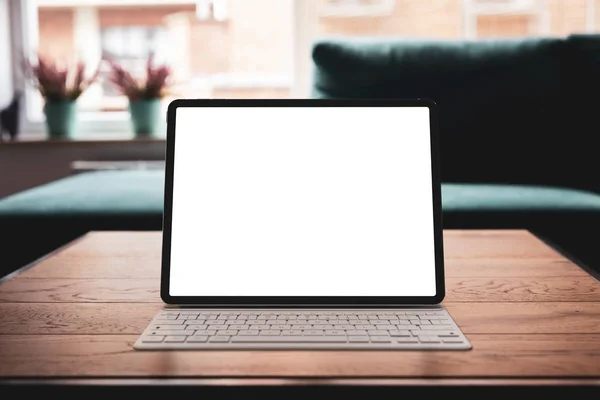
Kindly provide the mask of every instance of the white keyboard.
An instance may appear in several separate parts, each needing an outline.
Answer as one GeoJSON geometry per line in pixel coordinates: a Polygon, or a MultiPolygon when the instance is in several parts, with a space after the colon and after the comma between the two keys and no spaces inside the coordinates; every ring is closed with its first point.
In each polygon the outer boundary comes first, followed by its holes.
{"type": "Polygon", "coordinates": [[[316,309],[306,310],[284,309],[275,310],[263,309],[230,310],[181,308],[161,310],[155,317],[137,341],[134,347],[141,350],[160,350],[269,349],[311,349],[418,350],[422,349],[449,350],[467,350],[472,346],[443,307],[422,309],[364,309],[354,310],[316,309]]]}

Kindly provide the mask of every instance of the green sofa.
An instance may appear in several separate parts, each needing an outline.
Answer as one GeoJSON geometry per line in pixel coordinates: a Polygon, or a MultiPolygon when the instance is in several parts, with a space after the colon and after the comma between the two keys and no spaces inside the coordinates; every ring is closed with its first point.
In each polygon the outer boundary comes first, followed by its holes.
{"type": "Polygon", "coordinates": [[[552,242],[575,258],[599,269],[600,257],[595,250],[595,230],[600,222],[600,161],[596,144],[600,131],[600,101],[596,94],[600,89],[600,35],[573,35],[565,38],[475,41],[426,41],[362,38],[324,38],[313,46],[314,74],[312,94],[314,98],[430,98],[438,104],[440,119],[440,144],[444,228],[527,229],[552,242]]]}
{"type": "Polygon", "coordinates": [[[3,245],[0,255],[0,278],[20,267],[27,264],[89,231],[96,230],[161,230],[164,186],[164,170],[133,170],[129,171],[103,171],[78,174],[13,195],[0,200],[0,241],[3,245]]]}
{"type": "MultiPolygon", "coordinates": [[[[325,39],[316,43],[313,50],[314,68],[313,98],[404,98],[425,97],[435,100],[439,105],[443,212],[443,221],[445,229],[528,229],[547,239],[589,266],[600,269],[600,257],[595,250],[595,228],[600,222],[600,158],[596,156],[596,136],[600,134],[599,114],[600,104],[594,93],[600,89],[600,36],[572,36],[565,39],[537,39],[477,42],[426,42],[386,39],[325,39]]],[[[108,171],[76,175],[0,200],[0,240],[5,244],[0,276],[89,230],[161,230],[164,171],[108,171]]]]}

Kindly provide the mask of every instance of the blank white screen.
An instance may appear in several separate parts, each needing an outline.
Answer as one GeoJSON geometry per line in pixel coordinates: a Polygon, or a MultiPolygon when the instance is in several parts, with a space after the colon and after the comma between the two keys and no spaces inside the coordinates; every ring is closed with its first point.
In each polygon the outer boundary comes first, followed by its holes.
{"type": "Polygon", "coordinates": [[[429,112],[427,107],[402,108],[384,107],[300,108],[177,108],[176,127],[169,292],[171,296],[434,296],[436,291],[429,112]]]}

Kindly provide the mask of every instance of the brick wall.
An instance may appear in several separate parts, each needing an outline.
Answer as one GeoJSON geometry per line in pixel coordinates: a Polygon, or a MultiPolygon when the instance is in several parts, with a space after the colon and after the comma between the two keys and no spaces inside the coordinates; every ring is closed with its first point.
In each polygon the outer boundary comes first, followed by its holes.
{"type": "Polygon", "coordinates": [[[71,60],[75,57],[74,38],[74,14],[72,9],[68,8],[46,9],[40,8],[38,12],[39,28],[39,51],[48,56],[64,60],[71,60]]]}
{"type": "Polygon", "coordinates": [[[479,16],[477,20],[477,27],[478,37],[482,38],[509,37],[521,37],[533,34],[535,27],[531,26],[535,23],[530,16],[516,15],[509,15],[500,17],[489,15],[479,16]]]}
{"type": "Polygon", "coordinates": [[[321,35],[369,36],[375,35],[382,36],[399,36],[431,38],[460,38],[463,32],[462,23],[462,0],[396,0],[396,5],[392,15],[379,17],[333,18],[320,18],[317,29],[321,35]]]}
{"type": "Polygon", "coordinates": [[[163,6],[141,7],[103,7],[99,9],[99,19],[101,27],[137,25],[144,26],[154,26],[163,25],[165,16],[180,12],[189,11],[193,12],[195,9],[194,5],[180,5],[178,6],[163,6]]]}
{"type": "MultiPolygon", "coordinates": [[[[573,33],[584,33],[586,24],[586,0],[549,0],[549,4],[551,20],[551,30],[554,35],[563,36],[573,33]]],[[[600,23],[597,23],[597,29],[600,29],[600,23]]],[[[595,6],[598,7],[600,3],[595,6]]]]}
{"type": "Polygon", "coordinates": [[[293,31],[291,26],[292,20],[292,1],[286,0],[229,0],[231,47],[231,59],[230,72],[278,73],[289,73],[292,69],[292,54],[293,48],[292,37],[293,31]]]}

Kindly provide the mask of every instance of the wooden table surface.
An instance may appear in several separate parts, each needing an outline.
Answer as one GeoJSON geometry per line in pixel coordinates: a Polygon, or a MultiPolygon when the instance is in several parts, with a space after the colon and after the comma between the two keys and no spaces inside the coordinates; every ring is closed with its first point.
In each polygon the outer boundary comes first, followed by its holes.
{"type": "Polygon", "coordinates": [[[314,381],[332,383],[362,382],[403,383],[518,383],[600,384],[600,283],[526,231],[445,231],[445,247],[447,295],[444,304],[473,345],[472,351],[227,351],[148,352],[134,351],[132,347],[138,336],[162,305],[159,295],[161,236],[159,232],[95,232],[85,236],[31,268],[0,284],[0,379],[46,378],[81,379],[94,383],[97,378],[124,379],[144,382],[148,379],[181,378],[188,382],[245,383],[249,382],[282,383],[314,381]]]}

